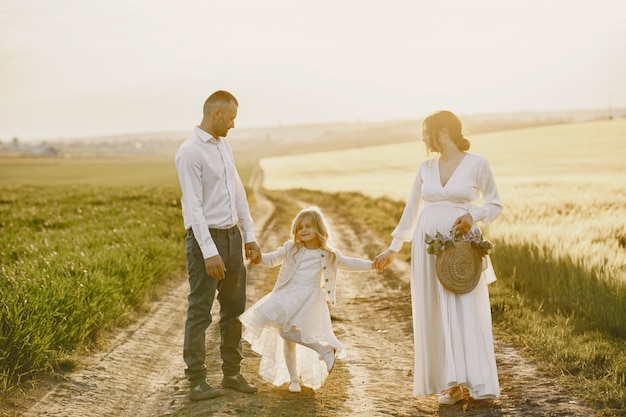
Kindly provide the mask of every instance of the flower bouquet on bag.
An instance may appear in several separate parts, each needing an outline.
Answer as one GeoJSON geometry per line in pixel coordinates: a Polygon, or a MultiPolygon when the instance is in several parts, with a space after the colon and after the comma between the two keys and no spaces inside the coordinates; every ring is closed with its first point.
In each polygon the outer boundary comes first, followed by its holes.
{"type": "Polygon", "coordinates": [[[492,242],[484,239],[479,229],[472,229],[466,233],[461,233],[453,229],[447,236],[438,231],[434,238],[427,233],[425,239],[427,253],[436,256],[436,274],[441,284],[449,291],[459,294],[464,294],[473,290],[479,281],[483,269],[483,258],[491,252],[494,246],[492,242]]]}

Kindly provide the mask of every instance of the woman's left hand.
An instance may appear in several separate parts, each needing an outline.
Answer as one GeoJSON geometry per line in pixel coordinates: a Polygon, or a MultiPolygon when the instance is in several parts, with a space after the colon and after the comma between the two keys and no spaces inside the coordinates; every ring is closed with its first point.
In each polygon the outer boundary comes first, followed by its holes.
{"type": "Polygon", "coordinates": [[[457,219],[453,225],[453,228],[458,232],[462,234],[464,234],[468,232],[471,228],[473,223],[473,219],[471,215],[467,213],[462,216],[458,218],[457,219]]]}
{"type": "Polygon", "coordinates": [[[397,252],[388,249],[384,252],[380,254],[374,259],[373,264],[373,268],[380,272],[382,272],[394,259],[397,253],[397,252]]]}

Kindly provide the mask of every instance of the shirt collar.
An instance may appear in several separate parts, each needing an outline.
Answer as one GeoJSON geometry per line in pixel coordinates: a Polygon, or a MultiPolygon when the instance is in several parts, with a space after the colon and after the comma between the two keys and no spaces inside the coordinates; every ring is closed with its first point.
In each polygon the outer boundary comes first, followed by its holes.
{"type": "Polygon", "coordinates": [[[210,142],[215,144],[219,143],[219,140],[200,128],[199,126],[195,126],[194,129],[194,134],[200,138],[203,142],[210,142]]]}

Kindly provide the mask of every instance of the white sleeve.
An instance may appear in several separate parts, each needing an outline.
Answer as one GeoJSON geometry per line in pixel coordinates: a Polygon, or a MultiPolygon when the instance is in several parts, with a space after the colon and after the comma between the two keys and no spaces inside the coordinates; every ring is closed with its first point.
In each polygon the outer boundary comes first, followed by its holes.
{"type": "Polygon", "coordinates": [[[493,174],[488,163],[485,159],[480,167],[477,180],[482,197],[482,205],[470,211],[470,213],[475,223],[482,222],[486,225],[495,219],[502,212],[503,208],[493,174]]]}
{"type": "Polygon", "coordinates": [[[263,253],[261,256],[261,264],[272,267],[277,265],[282,264],[290,248],[293,247],[293,241],[287,241],[280,247],[274,251],[267,253],[263,253]]]}
{"type": "Polygon", "coordinates": [[[414,182],[401,217],[397,226],[391,234],[393,239],[389,247],[389,249],[399,252],[404,242],[408,242],[412,240],[413,234],[417,223],[418,215],[422,205],[421,197],[421,193],[423,181],[423,176],[422,171],[425,166],[422,162],[415,177],[414,182]]]}
{"type": "Polygon", "coordinates": [[[181,203],[183,208],[187,213],[191,222],[191,229],[205,259],[218,255],[218,251],[209,231],[208,225],[203,213],[202,206],[202,163],[197,153],[195,153],[191,147],[184,146],[179,149],[176,155],[175,162],[182,192],[181,203]]]}
{"type": "Polygon", "coordinates": [[[373,262],[371,260],[367,260],[358,258],[342,256],[344,255],[336,249],[335,254],[337,257],[337,265],[338,269],[343,269],[355,271],[364,271],[372,269],[373,262]]]}
{"type": "Polygon", "coordinates": [[[255,242],[256,240],[254,232],[254,224],[251,216],[246,192],[238,172],[236,170],[236,199],[235,204],[240,227],[243,229],[243,235],[244,243],[255,242]]]}

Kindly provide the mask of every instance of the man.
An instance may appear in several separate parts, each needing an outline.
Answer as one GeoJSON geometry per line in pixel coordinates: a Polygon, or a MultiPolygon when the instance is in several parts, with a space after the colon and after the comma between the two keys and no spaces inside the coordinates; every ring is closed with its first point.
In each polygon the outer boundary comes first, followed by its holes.
{"type": "Polygon", "coordinates": [[[184,225],[187,230],[186,251],[190,288],[185,329],[183,358],[187,366],[185,372],[190,382],[190,400],[201,400],[214,398],[222,394],[221,390],[211,387],[206,381],[205,357],[206,353],[205,331],[212,322],[211,309],[216,293],[220,306],[221,357],[223,374],[222,387],[248,393],[256,392],[257,388],[247,382],[240,372],[240,365],[243,358],[240,346],[242,327],[239,317],[246,308],[246,271],[242,254],[242,237],[238,225],[242,228],[247,259],[251,251],[260,251],[255,238],[245,190],[235,167],[231,149],[225,138],[229,130],[233,128],[239,104],[233,95],[225,91],[215,91],[204,103],[202,123],[194,128],[194,134],[181,145],[176,155],[175,161],[182,192],[181,202],[184,225]]]}

